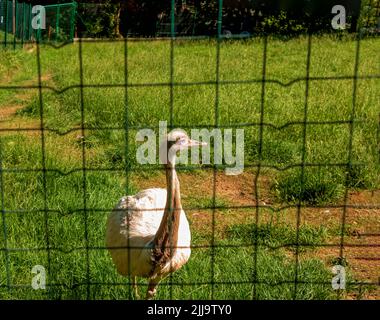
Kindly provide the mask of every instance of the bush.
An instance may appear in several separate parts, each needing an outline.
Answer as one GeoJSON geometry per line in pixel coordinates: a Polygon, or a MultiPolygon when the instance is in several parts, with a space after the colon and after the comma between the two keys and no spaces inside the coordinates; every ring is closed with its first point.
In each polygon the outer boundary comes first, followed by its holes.
{"type": "Polygon", "coordinates": [[[296,175],[285,175],[280,178],[278,182],[276,182],[272,188],[274,189],[277,196],[280,200],[289,203],[298,203],[314,205],[334,202],[343,196],[344,190],[344,186],[337,177],[333,177],[327,173],[323,175],[321,172],[316,173],[305,170],[304,176],[302,181],[301,173],[297,173],[296,175]]]}

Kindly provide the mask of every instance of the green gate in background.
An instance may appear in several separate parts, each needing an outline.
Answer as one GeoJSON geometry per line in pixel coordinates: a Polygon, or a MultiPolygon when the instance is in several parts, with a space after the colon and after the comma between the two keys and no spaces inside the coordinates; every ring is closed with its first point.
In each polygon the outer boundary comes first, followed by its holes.
{"type": "Polygon", "coordinates": [[[10,0],[0,0],[0,41],[5,47],[11,44],[14,48],[17,44],[36,41],[43,42],[51,42],[49,41],[61,42],[72,41],[74,37],[76,20],[77,4],[75,1],[69,3],[49,5],[44,5],[46,16],[46,28],[37,30],[32,28],[32,21],[36,14],[32,12],[33,6],[27,3],[10,0]]]}

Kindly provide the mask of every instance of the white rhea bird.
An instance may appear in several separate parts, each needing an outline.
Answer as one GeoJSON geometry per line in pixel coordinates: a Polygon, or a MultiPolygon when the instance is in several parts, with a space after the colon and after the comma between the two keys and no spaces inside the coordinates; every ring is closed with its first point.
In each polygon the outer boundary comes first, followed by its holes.
{"type": "Polygon", "coordinates": [[[190,247],[191,237],[189,224],[181,205],[180,187],[175,168],[176,153],[182,150],[207,144],[190,139],[184,131],[176,129],[171,132],[162,144],[160,150],[160,158],[166,169],[166,175],[167,189],[153,188],[144,190],[133,196],[123,196],[111,213],[107,221],[106,244],[117,270],[121,275],[133,277],[134,294],[138,297],[137,286],[137,277],[149,278],[149,283],[146,298],[151,300],[156,292],[156,287],[164,277],[180,268],[188,261],[191,251],[190,247]]]}

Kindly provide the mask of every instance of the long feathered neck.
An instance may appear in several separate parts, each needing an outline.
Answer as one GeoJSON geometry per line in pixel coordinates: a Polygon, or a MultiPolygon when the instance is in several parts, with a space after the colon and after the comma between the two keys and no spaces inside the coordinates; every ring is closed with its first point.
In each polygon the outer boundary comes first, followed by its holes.
{"type": "Polygon", "coordinates": [[[179,222],[182,209],[180,194],[180,188],[178,179],[174,165],[165,165],[166,172],[167,188],[167,195],[166,204],[162,220],[154,238],[153,259],[153,273],[156,267],[165,265],[174,255],[178,241],[179,222]]]}

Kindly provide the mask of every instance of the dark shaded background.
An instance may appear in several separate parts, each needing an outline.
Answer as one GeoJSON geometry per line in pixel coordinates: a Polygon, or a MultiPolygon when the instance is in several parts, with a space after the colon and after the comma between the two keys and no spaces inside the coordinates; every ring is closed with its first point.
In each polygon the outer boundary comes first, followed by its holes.
{"type": "MultiPolygon", "coordinates": [[[[261,34],[265,33],[289,35],[310,32],[333,32],[331,25],[331,20],[334,15],[330,11],[335,4],[345,5],[350,32],[356,31],[362,2],[370,0],[244,0],[223,0],[223,22],[222,29],[224,33],[240,34],[243,32],[251,34],[261,34]]],[[[170,21],[171,0],[137,0],[115,1],[105,0],[101,1],[87,0],[85,1],[77,1],[79,17],[77,23],[77,36],[123,37],[127,35],[143,36],[148,37],[170,35],[170,21]]],[[[217,31],[218,1],[186,0],[176,0],[175,6],[176,33],[182,35],[216,35],[217,31]]],[[[41,0],[37,1],[31,0],[26,2],[37,4],[67,3],[71,1],[65,0],[47,1],[41,0]]],[[[380,0],[372,0],[378,3],[380,0]]]]}

